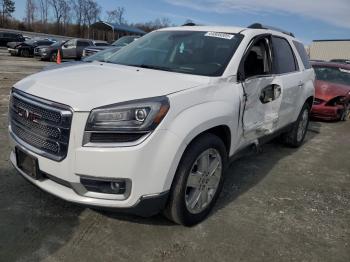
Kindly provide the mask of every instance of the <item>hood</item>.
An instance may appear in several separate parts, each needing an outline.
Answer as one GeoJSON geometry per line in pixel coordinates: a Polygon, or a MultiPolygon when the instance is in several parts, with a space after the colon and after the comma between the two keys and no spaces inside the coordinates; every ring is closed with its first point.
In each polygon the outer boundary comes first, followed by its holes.
{"type": "Polygon", "coordinates": [[[99,51],[108,49],[112,47],[114,47],[110,45],[108,46],[91,46],[84,49],[92,50],[96,50],[99,51]]]}
{"type": "Polygon", "coordinates": [[[333,98],[339,96],[344,96],[348,95],[350,91],[350,87],[349,85],[345,85],[334,83],[324,81],[316,80],[315,83],[315,94],[316,98],[321,99],[325,101],[328,101],[333,98]]]}
{"type": "Polygon", "coordinates": [[[64,62],[60,64],[51,64],[43,68],[42,71],[45,71],[57,69],[71,66],[78,65],[86,62],[82,61],[81,59],[80,61],[76,61],[64,62]]]}
{"type": "Polygon", "coordinates": [[[47,48],[47,49],[51,46],[47,45],[39,45],[41,46],[37,46],[36,48],[43,49],[43,48],[47,48]]]}
{"type": "Polygon", "coordinates": [[[194,87],[200,85],[209,83],[210,79],[209,77],[184,74],[155,70],[96,62],[92,62],[79,65],[41,72],[28,77],[15,84],[15,88],[30,94],[46,99],[71,106],[76,111],[89,111],[94,108],[116,103],[145,98],[165,95],[194,87]]]}

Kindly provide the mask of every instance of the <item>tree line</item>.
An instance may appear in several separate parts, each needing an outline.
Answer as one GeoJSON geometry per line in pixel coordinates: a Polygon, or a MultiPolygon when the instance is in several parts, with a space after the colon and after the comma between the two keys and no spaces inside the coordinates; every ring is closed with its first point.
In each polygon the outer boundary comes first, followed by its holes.
{"type": "Polygon", "coordinates": [[[24,18],[21,20],[12,17],[15,10],[15,2],[12,0],[0,0],[0,10],[1,14],[0,23],[0,27],[51,34],[66,35],[66,36],[90,38],[90,25],[100,20],[106,21],[110,23],[125,24],[136,27],[148,32],[161,28],[171,26],[172,24],[169,18],[158,18],[153,21],[138,23],[128,23],[125,17],[126,11],[125,7],[117,7],[113,10],[109,10],[102,14],[102,8],[98,2],[94,0],[26,0],[24,18]]]}

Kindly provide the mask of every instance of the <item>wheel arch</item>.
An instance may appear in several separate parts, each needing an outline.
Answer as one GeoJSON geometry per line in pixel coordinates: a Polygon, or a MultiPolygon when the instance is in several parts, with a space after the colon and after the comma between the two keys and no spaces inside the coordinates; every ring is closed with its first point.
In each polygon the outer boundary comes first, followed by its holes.
{"type": "Polygon", "coordinates": [[[314,100],[314,96],[311,96],[307,98],[305,103],[307,103],[309,105],[310,109],[310,111],[313,105],[314,100]]]}

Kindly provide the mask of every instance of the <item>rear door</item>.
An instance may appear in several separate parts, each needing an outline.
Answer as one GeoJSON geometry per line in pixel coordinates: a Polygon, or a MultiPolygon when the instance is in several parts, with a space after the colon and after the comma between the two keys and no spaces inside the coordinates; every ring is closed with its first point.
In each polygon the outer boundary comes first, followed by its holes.
{"type": "Polygon", "coordinates": [[[81,58],[84,48],[85,48],[89,46],[93,44],[92,43],[91,41],[79,40],[77,42],[76,56],[77,58],[81,58]]]}
{"type": "Polygon", "coordinates": [[[282,99],[279,114],[279,129],[295,121],[295,112],[298,107],[299,103],[299,99],[301,96],[302,89],[304,84],[302,80],[302,73],[299,68],[298,63],[290,42],[285,38],[278,36],[272,36],[272,40],[274,63],[273,71],[280,81],[280,85],[282,89],[282,99]]]}

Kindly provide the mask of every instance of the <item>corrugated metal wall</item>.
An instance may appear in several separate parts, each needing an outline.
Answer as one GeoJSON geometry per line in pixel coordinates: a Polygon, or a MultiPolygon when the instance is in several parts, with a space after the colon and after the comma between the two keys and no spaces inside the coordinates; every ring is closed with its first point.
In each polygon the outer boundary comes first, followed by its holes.
{"type": "Polygon", "coordinates": [[[323,60],[328,61],[332,59],[350,59],[350,40],[348,41],[319,41],[313,42],[310,46],[310,59],[317,60],[323,60]]]}

